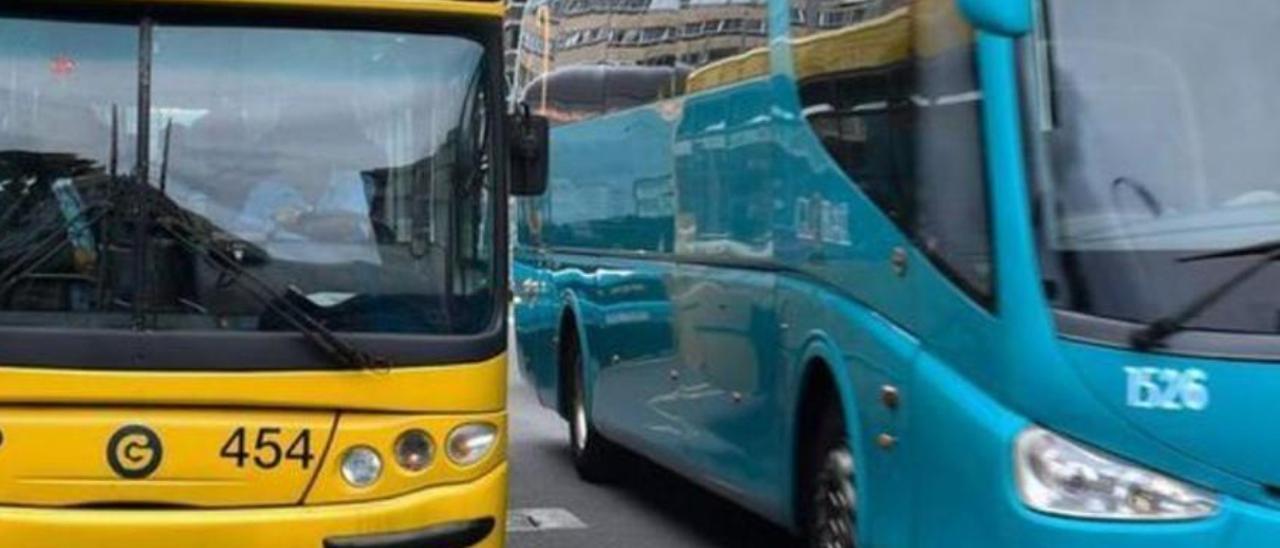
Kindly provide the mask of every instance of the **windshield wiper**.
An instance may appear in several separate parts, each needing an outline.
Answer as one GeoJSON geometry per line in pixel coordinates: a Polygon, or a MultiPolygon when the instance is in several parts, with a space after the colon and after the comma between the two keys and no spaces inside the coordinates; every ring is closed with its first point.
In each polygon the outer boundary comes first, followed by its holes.
{"type": "Polygon", "coordinates": [[[93,204],[75,216],[64,220],[44,237],[22,249],[21,253],[6,267],[0,270],[0,296],[8,295],[13,286],[51,260],[60,252],[72,245],[72,240],[66,236],[66,231],[73,228],[77,223],[94,224],[104,217],[110,210],[110,204],[93,204]]]}
{"type": "Polygon", "coordinates": [[[27,231],[33,232],[35,236],[21,237],[16,245],[6,241],[0,244],[0,256],[5,262],[0,268],[0,298],[8,294],[16,284],[39,269],[68,247],[80,242],[68,233],[82,233],[102,219],[114,207],[109,199],[83,204],[77,195],[73,204],[63,203],[59,192],[77,193],[70,181],[78,177],[92,174],[94,162],[68,153],[44,153],[32,151],[10,150],[0,152],[0,160],[15,166],[10,178],[31,178],[13,203],[0,217],[0,227],[13,222],[27,225],[27,231]],[[44,196],[46,203],[29,204],[33,196],[44,196]],[[27,220],[13,218],[23,215],[33,216],[27,220]],[[55,213],[45,214],[41,208],[46,208],[55,213]]]}
{"type": "Polygon", "coordinates": [[[1195,299],[1180,310],[1156,320],[1134,331],[1129,338],[1132,345],[1140,350],[1148,350],[1159,345],[1168,337],[1184,329],[1187,322],[1201,314],[1205,310],[1274,262],[1280,261],[1280,239],[1226,250],[1177,258],[1178,262],[1185,263],[1217,259],[1260,255],[1257,259],[1225,281],[1195,299]]]}
{"type": "MultiPolygon", "coordinates": [[[[228,252],[221,249],[216,244],[198,236],[202,231],[175,204],[163,203],[156,221],[158,226],[212,267],[224,273],[233,281],[237,283],[255,300],[282,318],[316,348],[326,354],[335,364],[353,368],[368,369],[383,368],[389,365],[388,360],[364,351],[338,335],[317,318],[298,305],[294,299],[307,297],[294,286],[290,286],[283,294],[278,292],[266,281],[244,268],[239,252],[228,252]]],[[[167,202],[166,198],[160,197],[161,201],[167,202]]]]}

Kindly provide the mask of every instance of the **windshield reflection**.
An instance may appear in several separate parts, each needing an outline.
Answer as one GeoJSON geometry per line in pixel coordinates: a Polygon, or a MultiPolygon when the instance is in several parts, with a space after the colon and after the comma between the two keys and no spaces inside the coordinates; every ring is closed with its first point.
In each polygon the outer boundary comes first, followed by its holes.
{"type": "MultiPolygon", "coordinates": [[[[1037,33],[1025,41],[1022,53],[1026,88],[1028,132],[1047,293],[1059,309],[1146,324],[1175,313],[1247,267],[1248,258],[1200,262],[1178,261],[1182,258],[1280,238],[1280,157],[1271,150],[1280,138],[1280,60],[1257,54],[1259,45],[1272,42],[1280,4],[1269,0],[1242,0],[1228,4],[1185,0],[1041,0],[1037,33]]],[[[1280,281],[1280,270],[1267,269],[1238,287],[1188,322],[1189,329],[1272,334],[1280,332],[1280,297],[1273,289],[1280,281]]]]}
{"type": "Polygon", "coordinates": [[[1280,139],[1280,61],[1256,54],[1258,44],[1271,43],[1280,5],[1267,0],[1245,0],[1224,5],[1186,0],[1049,0],[1043,3],[1044,23],[1032,57],[1037,75],[1032,89],[1040,100],[1035,138],[1046,154],[1040,177],[1055,207],[1047,211],[1056,246],[1074,249],[1173,249],[1196,250],[1233,247],[1280,236],[1280,156],[1271,151],[1280,139]]]}
{"type": "Polygon", "coordinates": [[[493,315],[492,177],[489,173],[482,46],[463,37],[321,30],[212,27],[156,27],[147,182],[134,171],[138,115],[136,105],[136,26],[0,19],[0,102],[0,204],[0,261],[11,267],[0,268],[0,324],[123,328],[271,330],[285,328],[268,305],[231,280],[227,270],[208,264],[192,242],[224,252],[279,295],[296,294],[329,329],[365,332],[474,333],[486,328],[493,315]],[[140,301],[145,314],[141,321],[132,311],[140,301]],[[182,226],[183,238],[169,229],[182,226]]]}

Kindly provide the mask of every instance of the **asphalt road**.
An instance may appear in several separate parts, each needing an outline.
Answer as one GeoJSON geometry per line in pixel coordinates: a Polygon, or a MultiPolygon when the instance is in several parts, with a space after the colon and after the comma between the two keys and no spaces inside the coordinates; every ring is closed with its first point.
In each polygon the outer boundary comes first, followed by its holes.
{"type": "Polygon", "coordinates": [[[783,530],[639,457],[625,458],[626,476],[614,485],[600,486],[579,481],[569,460],[567,424],[550,410],[542,408],[512,363],[509,409],[511,425],[510,461],[512,466],[510,505],[514,516],[508,545],[517,548],[547,547],[670,548],[699,547],[789,547],[794,542],[783,530]],[[532,509],[531,520],[523,517],[532,509]]]}

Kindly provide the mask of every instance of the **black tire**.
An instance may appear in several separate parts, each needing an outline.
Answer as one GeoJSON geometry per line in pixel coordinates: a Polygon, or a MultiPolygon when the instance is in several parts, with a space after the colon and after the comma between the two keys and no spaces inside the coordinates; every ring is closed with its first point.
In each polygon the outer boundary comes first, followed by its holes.
{"type": "Polygon", "coordinates": [[[580,478],[590,483],[606,483],[617,479],[617,448],[597,431],[592,424],[586,402],[586,397],[583,358],[575,336],[570,335],[563,355],[569,399],[567,409],[572,461],[576,471],[580,478]]]}
{"type": "Polygon", "coordinates": [[[807,488],[803,494],[805,523],[805,545],[811,548],[853,548],[857,546],[857,496],[854,458],[847,435],[841,409],[838,405],[828,405],[821,415],[813,441],[813,451],[809,454],[807,488]]]}

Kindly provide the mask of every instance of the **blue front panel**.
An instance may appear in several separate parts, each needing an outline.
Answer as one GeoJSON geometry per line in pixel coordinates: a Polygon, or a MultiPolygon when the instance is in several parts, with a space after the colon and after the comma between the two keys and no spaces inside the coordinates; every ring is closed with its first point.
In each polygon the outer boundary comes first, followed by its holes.
{"type": "Polygon", "coordinates": [[[1081,342],[1067,342],[1061,346],[1068,366],[1079,373],[1086,387],[1120,420],[1130,424],[1143,434],[1129,443],[1110,448],[1114,452],[1144,456],[1151,444],[1166,446],[1212,468],[1215,475],[1232,475],[1243,482],[1210,479],[1209,470],[1188,469],[1176,470],[1183,476],[1210,483],[1220,490],[1230,490],[1232,495],[1280,507],[1280,500],[1264,492],[1263,486],[1280,486],[1280,429],[1267,427],[1253,428],[1248,425],[1272,425],[1280,418],[1280,406],[1276,406],[1276,394],[1280,394],[1280,368],[1275,364],[1182,357],[1147,353],[1081,342]]]}
{"type": "MultiPolygon", "coordinates": [[[[1280,527],[1277,501],[1264,491],[1263,484],[1272,472],[1267,456],[1275,443],[1265,433],[1242,435],[1241,426],[1258,420],[1272,364],[1187,359],[1063,340],[1056,335],[1038,274],[1022,153],[1015,59],[1012,39],[987,34],[980,39],[989,177],[993,196],[999,320],[988,322],[957,321],[950,329],[940,324],[920,333],[928,348],[915,366],[912,436],[900,446],[910,455],[915,497],[911,512],[915,522],[901,521],[915,546],[1264,546],[1273,544],[1280,527]],[[1222,494],[1218,515],[1206,519],[1171,523],[1133,523],[1053,517],[1031,511],[1020,501],[1013,475],[1013,440],[1023,428],[1033,423],[1068,435],[1083,443],[1222,494]],[[1170,387],[1158,381],[1162,371],[1202,370],[1209,392],[1207,400],[1182,398],[1179,409],[1163,406],[1143,377],[1129,374],[1133,369],[1153,373],[1162,393],[1170,387]],[[1216,406],[1224,397],[1238,401],[1216,406]]],[[[938,302],[940,295],[924,293],[928,302],[938,302]]]]}
{"type": "MultiPolygon", "coordinates": [[[[913,455],[912,476],[918,487],[911,513],[912,546],[997,547],[1212,547],[1235,548],[1272,546],[1280,533],[1280,514],[1274,507],[1226,497],[1217,515],[1200,521],[1163,523],[1135,523],[1092,521],[1048,516],[1028,510],[1019,499],[1013,477],[1012,444],[1015,436],[1029,423],[940,361],[927,357],[918,363],[913,411],[914,435],[901,446],[913,455]]],[[[1133,442],[1142,452],[1151,450],[1138,439],[1133,442]]],[[[880,511],[873,507],[864,507],[864,511],[880,511]]]]}

